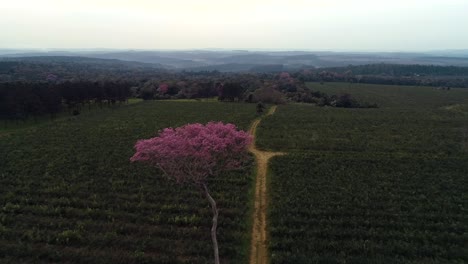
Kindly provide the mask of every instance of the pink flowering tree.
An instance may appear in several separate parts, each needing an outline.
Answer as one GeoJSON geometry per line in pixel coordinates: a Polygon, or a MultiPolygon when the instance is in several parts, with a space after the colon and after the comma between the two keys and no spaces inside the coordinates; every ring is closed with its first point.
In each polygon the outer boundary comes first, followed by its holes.
{"type": "Polygon", "coordinates": [[[169,85],[164,83],[162,84],[160,84],[158,88],[159,93],[162,94],[166,94],[168,91],[169,85]]]}
{"type": "Polygon", "coordinates": [[[219,263],[219,255],[216,230],[217,230],[218,214],[218,209],[215,201],[210,194],[208,186],[208,179],[219,175],[223,172],[241,168],[248,157],[247,152],[247,148],[252,140],[252,136],[244,131],[239,131],[234,124],[224,124],[220,122],[211,122],[205,125],[197,123],[191,124],[176,128],[167,128],[161,131],[159,136],[148,139],[138,140],[135,145],[136,153],[129,159],[133,162],[139,161],[158,168],[163,172],[165,176],[176,181],[178,184],[190,184],[196,186],[204,195],[210,204],[213,215],[211,233],[214,251],[215,263],[219,263]]]}
{"type": "Polygon", "coordinates": [[[279,76],[280,76],[280,79],[290,79],[291,78],[290,74],[286,72],[281,72],[279,76]]]}

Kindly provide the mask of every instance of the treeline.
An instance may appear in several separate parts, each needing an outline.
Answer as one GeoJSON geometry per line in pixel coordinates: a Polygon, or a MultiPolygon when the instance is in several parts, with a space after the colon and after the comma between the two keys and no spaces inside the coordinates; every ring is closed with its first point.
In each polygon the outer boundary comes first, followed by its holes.
{"type": "Polygon", "coordinates": [[[98,82],[84,81],[72,82],[68,81],[61,83],[33,82],[20,82],[0,83],[0,118],[8,120],[23,120],[32,117],[48,114],[53,118],[57,114],[62,111],[66,110],[75,115],[80,113],[81,109],[87,105],[89,108],[93,102],[101,107],[105,105],[114,105],[119,102],[126,102],[131,95],[130,83],[122,81],[118,82],[98,82]]]}
{"type": "Polygon", "coordinates": [[[455,77],[451,78],[435,78],[413,77],[397,77],[375,76],[358,76],[350,81],[352,82],[357,83],[379,84],[390,85],[422,86],[443,87],[468,88],[468,77],[464,78],[459,78],[455,77]]]}
{"type": "MultiPolygon", "coordinates": [[[[124,80],[138,83],[141,89],[144,83],[151,80],[162,81],[194,83],[198,84],[191,87],[171,84],[171,88],[178,87],[178,92],[170,96],[175,96],[181,91],[180,97],[196,97],[200,89],[206,89],[205,93],[215,94],[213,85],[207,86],[206,82],[212,82],[232,80],[245,86],[245,80],[253,79],[262,80],[270,80],[276,78],[277,73],[283,69],[277,65],[260,65],[260,69],[250,69],[250,72],[238,73],[213,71],[179,71],[163,69],[161,65],[113,60],[78,57],[56,56],[58,57],[0,58],[0,82],[31,81],[55,81],[62,82],[66,81],[89,80],[95,81],[124,80]]],[[[343,82],[419,86],[452,87],[468,88],[468,67],[424,65],[374,64],[342,67],[324,68],[313,68],[291,71],[292,76],[302,82],[343,82]]],[[[149,88],[145,88],[145,92],[148,96],[152,93],[149,88]]]]}
{"type": "Polygon", "coordinates": [[[344,108],[378,108],[378,105],[375,103],[364,102],[360,102],[353,98],[352,95],[347,93],[335,95],[328,95],[322,92],[318,91],[314,91],[307,89],[309,90],[300,91],[293,93],[286,93],[286,98],[290,101],[314,104],[318,106],[326,106],[344,108]]]}
{"type": "Polygon", "coordinates": [[[304,70],[298,71],[292,74],[295,77],[304,82],[341,82],[397,85],[420,86],[449,87],[468,88],[468,67],[443,66],[423,65],[404,65],[382,64],[374,64],[370,65],[354,66],[304,70]]]}
{"type": "Polygon", "coordinates": [[[207,74],[185,72],[183,73],[169,73],[161,75],[156,75],[150,79],[125,78],[121,80],[103,80],[58,81],[55,75],[49,76],[49,82],[8,82],[0,83],[0,119],[21,120],[47,114],[53,117],[59,112],[67,110],[72,114],[79,114],[83,107],[95,104],[101,106],[124,102],[130,97],[148,100],[210,98],[217,97],[219,101],[228,102],[268,103],[279,104],[294,102],[312,103],[321,106],[344,107],[377,107],[373,104],[356,102],[350,95],[326,95],[317,91],[313,91],[306,86],[304,82],[288,73],[257,73],[231,74],[214,72],[207,74]]]}
{"type": "Polygon", "coordinates": [[[49,56],[45,57],[0,58],[0,82],[12,82],[21,81],[25,82],[34,81],[47,81],[52,73],[53,79],[58,81],[97,80],[122,79],[132,80],[151,77],[165,72],[161,65],[135,62],[131,62],[115,60],[80,57],[54,56],[49,56]]]}
{"type": "Polygon", "coordinates": [[[376,104],[364,102],[358,102],[348,94],[333,95],[329,95],[316,91],[311,90],[305,83],[287,72],[278,73],[248,74],[206,74],[185,72],[177,75],[167,75],[168,78],[155,78],[148,80],[144,80],[135,86],[131,88],[132,96],[146,100],[183,99],[187,99],[210,98],[217,97],[219,101],[226,102],[235,102],[283,104],[289,102],[298,102],[315,104],[319,106],[345,107],[348,108],[373,108],[378,106],[376,104]]]}
{"type": "Polygon", "coordinates": [[[143,80],[138,86],[131,88],[135,97],[139,97],[145,100],[158,99],[190,99],[218,97],[219,101],[242,101],[249,91],[253,91],[262,85],[263,80],[260,76],[252,74],[226,74],[204,75],[200,73],[180,73],[176,75],[167,75],[162,78],[153,78],[149,80],[143,80]]]}
{"type": "Polygon", "coordinates": [[[357,65],[352,65],[345,67],[340,67],[326,68],[322,70],[340,73],[345,73],[350,70],[354,75],[375,75],[398,76],[468,76],[468,67],[447,66],[427,65],[418,65],[420,64],[413,65],[391,64],[386,64],[383,63],[379,64],[357,65]]]}

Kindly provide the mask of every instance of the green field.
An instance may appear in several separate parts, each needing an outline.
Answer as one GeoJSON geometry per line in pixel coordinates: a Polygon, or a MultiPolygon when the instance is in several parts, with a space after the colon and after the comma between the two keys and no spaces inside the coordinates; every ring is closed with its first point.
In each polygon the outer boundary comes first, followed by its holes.
{"type": "MultiPolygon", "coordinates": [[[[187,123],[215,121],[220,120],[234,123],[245,130],[255,117],[255,106],[243,104],[151,101],[134,104],[110,110],[97,111],[81,116],[64,118],[15,131],[8,131],[0,134],[0,241],[0,262],[27,263],[57,262],[62,263],[208,263],[212,258],[212,249],[209,231],[211,227],[211,213],[208,202],[198,191],[188,187],[181,188],[161,177],[156,169],[128,162],[133,153],[133,146],[137,139],[155,136],[158,130],[167,127],[176,127],[187,123]]],[[[248,167],[243,171],[222,175],[211,182],[211,189],[220,209],[219,237],[221,258],[235,262],[246,262],[250,236],[248,227],[252,182],[252,168],[248,167]]]]}
{"type": "Polygon", "coordinates": [[[406,110],[397,108],[359,109],[350,109],[326,107],[322,108],[309,105],[288,105],[279,107],[275,115],[267,118],[266,122],[262,122],[259,132],[258,146],[265,149],[288,151],[345,151],[368,152],[401,152],[426,153],[430,155],[444,155],[457,154],[466,151],[468,125],[466,121],[468,117],[467,112],[459,112],[443,109],[412,109],[406,110]]]}
{"type": "Polygon", "coordinates": [[[323,88],[321,91],[331,94],[346,92],[353,94],[359,100],[365,98],[370,102],[378,102],[380,108],[374,109],[351,109],[327,107],[319,107],[303,104],[280,106],[279,111],[273,116],[268,117],[260,126],[257,143],[261,148],[266,149],[289,151],[345,151],[368,152],[401,152],[424,153],[430,155],[448,155],[466,153],[468,146],[468,89],[453,89],[449,91],[441,91],[426,87],[411,87],[368,85],[363,86],[336,83],[323,85],[317,84],[309,84],[315,89],[323,88]]]}
{"type": "MultiPolygon", "coordinates": [[[[309,83],[310,88],[330,94],[349,93],[358,100],[379,104],[377,109],[348,109],[299,104],[280,105],[274,115],[264,117],[258,128],[256,143],[264,150],[285,151],[288,155],[273,158],[269,172],[268,231],[271,263],[468,263],[468,89],[436,90],[432,88],[334,83],[309,83]]],[[[185,100],[181,101],[144,101],[113,108],[92,109],[79,115],[9,126],[0,131],[0,263],[211,263],[213,258],[210,235],[211,213],[207,200],[195,188],[178,186],[162,177],[158,170],[129,162],[136,139],[154,137],[159,129],[197,122],[221,121],[234,123],[245,131],[256,117],[256,104],[185,100]]],[[[210,188],[220,208],[218,235],[222,263],[248,263],[253,197],[253,167],[249,166],[242,171],[227,173],[211,181],[210,188]]]]}
{"type": "Polygon", "coordinates": [[[401,86],[395,85],[358,84],[339,83],[335,82],[333,83],[307,83],[308,87],[315,91],[320,91],[330,95],[344,93],[349,93],[355,98],[362,102],[377,103],[380,108],[418,109],[431,109],[456,104],[467,104],[468,90],[463,88],[453,88],[449,91],[445,90],[438,90],[434,87],[401,86]]]}
{"type": "MultiPolygon", "coordinates": [[[[57,120],[66,119],[71,116],[71,110],[67,109],[65,105],[62,106],[62,111],[52,118],[50,115],[43,115],[35,117],[30,117],[24,120],[0,120],[0,135],[5,132],[18,130],[21,129],[25,129],[43,124],[44,123],[56,122],[57,120]]],[[[137,98],[131,98],[125,103],[118,103],[112,106],[108,106],[107,104],[103,104],[101,107],[97,104],[93,103],[83,105],[80,110],[80,116],[93,115],[96,111],[100,112],[107,111],[113,111],[122,107],[133,104],[142,102],[144,100],[137,98]]]]}
{"type": "Polygon", "coordinates": [[[401,155],[397,157],[391,155],[345,154],[306,154],[302,153],[277,158],[272,162],[270,184],[270,247],[273,263],[463,263],[468,261],[468,251],[466,246],[468,242],[468,203],[468,158],[457,157],[445,158],[414,157],[410,155],[401,155]]]}
{"type": "Polygon", "coordinates": [[[260,125],[257,142],[264,149],[287,151],[290,155],[274,158],[271,163],[269,186],[270,196],[269,219],[271,263],[463,263],[468,261],[468,177],[468,90],[457,89],[442,91],[424,87],[406,87],[373,85],[336,84],[308,84],[315,89],[330,94],[346,92],[361,100],[379,103],[380,109],[344,109],[297,104],[280,106],[275,115],[267,117],[260,125]]]}

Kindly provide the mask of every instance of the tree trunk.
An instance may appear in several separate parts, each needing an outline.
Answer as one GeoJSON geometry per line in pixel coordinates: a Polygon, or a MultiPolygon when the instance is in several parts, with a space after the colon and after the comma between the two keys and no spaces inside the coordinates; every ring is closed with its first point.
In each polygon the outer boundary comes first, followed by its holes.
{"type": "Polygon", "coordinates": [[[217,232],[218,212],[217,206],[215,201],[211,196],[206,185],[207,184],[203,184],[204,193],[210,204],[212,209],[213,215],[213,217],[212,222],[213,222],[211,230],[211,234],[213,245],[215,261],[215,264],[219,264],[219,252],[218,247],[217,236],[216,232],[217,232]]]}

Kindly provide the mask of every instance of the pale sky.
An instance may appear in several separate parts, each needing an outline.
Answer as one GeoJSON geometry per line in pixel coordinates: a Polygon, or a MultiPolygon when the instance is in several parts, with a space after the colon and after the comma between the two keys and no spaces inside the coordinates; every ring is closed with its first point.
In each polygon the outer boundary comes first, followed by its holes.
{"type": "Polygon", "coordinates": [[[107,48],[130,49],[186,49],[209,48],[242,49],[341,50],[406,51],[444,49],[468,49],[468,0],[284,0],[235,0],[231,1],[219,0],[68,0],[0,0],[0,48],[107,48]]]}

